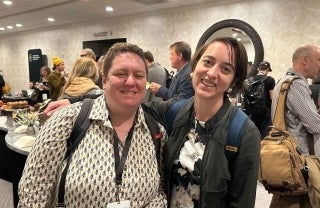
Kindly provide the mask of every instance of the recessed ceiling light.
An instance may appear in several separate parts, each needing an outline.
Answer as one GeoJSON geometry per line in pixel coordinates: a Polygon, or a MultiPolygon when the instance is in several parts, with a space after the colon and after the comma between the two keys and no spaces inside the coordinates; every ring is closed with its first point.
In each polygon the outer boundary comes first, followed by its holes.
{"type": "Polygon", "coordinates": [[[6,0],[2,2],[4,3],[2,4],[8,5],[12,5],[12,1],[6,0]]]}
{"type": "Polygon", "coordinates": [[[0,27],[0,31],[4,31],[6,29],[4,27],[0,27]]]}
{"type": "Polygon", "coordinates": [[[48,21],[52,22],[56,20],[55,19],[51,17],[50,18],[49,16],[48,21]]]}
{"type": "Polygon", "coordinates": [[[17,25],[16,23],[16,27],[22,27],[23,25],[18,23],[17,25]]]}
{"type": "Polygon", "coordinates": [[[109,6],[107,6],[106,9],[107,12],[112,12],[114,10],[113,7],[109,6]]]}
{"type": "Polygon", "coordinates": [[[13,29],[13,26],[10,25],[6,27],[9,29],[13,29]]]}

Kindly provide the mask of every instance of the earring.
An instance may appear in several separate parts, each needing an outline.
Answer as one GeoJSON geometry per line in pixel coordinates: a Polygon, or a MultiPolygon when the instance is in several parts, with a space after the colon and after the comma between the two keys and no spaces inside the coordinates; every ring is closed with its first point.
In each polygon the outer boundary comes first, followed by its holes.
{"type": "Polygon", "coordinates": [[[191,79],[193,75],[193,72],[191,72],[190,75],[191,79]]]}

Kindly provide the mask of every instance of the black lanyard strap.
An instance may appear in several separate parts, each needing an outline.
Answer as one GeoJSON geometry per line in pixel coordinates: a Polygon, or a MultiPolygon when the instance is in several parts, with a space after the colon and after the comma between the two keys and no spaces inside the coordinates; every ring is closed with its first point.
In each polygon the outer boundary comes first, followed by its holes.
{"type": "Polygon", "coordinates": [[[116,185],[120,186],[122,182],[122,176],[124,167],[128,154],[131,144],[133,134],[134,124],[133,124],[130,130],[126,139],[125,144],[122,151],[122,155],[120,159],[119,148],[119,140],[115,130],[113,135],[114,145],[113,144],[114,148],[115,166],[115,170],[116,176],[115,181],[116,179],[116,185]]]}

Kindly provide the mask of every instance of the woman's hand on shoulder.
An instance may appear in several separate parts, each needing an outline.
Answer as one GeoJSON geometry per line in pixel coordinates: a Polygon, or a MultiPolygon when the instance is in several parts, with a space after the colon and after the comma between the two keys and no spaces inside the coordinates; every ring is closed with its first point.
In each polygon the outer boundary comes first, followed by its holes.
{"type": "Polygon", "coordinates": [[[55,102],[50,102],[47,107],[44,111],[44,114],[49,117],[53,115],[53,113],[62,108],[70,104],[70,101],[67,99],[61,99],[63,100],[53,101],[55,102]]]}

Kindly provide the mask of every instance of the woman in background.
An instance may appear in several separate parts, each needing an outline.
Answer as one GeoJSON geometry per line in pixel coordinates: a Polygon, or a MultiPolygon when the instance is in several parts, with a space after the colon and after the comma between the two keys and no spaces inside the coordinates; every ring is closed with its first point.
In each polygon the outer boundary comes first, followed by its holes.
{"type": "Polygon", "coordinates": [[[40,69],[40,78],[39,82],[36,83],[36,89],[37,87],[40,91],[40,101],[43,101],[49,98],[49,86],[48,82],[50,73],[51,73],[51,69],[47,66],[42,66],[40,69]]]}
{"type": "Polygon", "coordinates": [[[76,62],[71,72],[68,80],[63,88],[59,99],[77,97],[81,95],[87,94],[91,94],[98,95],[103,93],[102,89],[101,89],[95,84],[97,81],[99,77],[99,73],[96,67],[96,63],[95,62],[92,58],[84,57],[83,58],[79,58],[76,62]]]}

